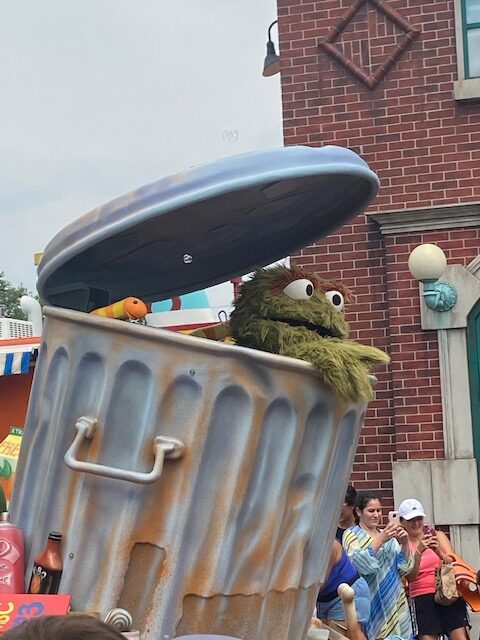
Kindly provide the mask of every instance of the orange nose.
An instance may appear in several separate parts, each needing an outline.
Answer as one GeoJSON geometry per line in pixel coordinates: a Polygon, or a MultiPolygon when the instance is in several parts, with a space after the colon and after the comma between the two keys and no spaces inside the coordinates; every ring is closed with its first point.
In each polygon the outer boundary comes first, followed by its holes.
{"type": "Polygon", "coordinates": [[[126,313],[130,319],[137,319],[144,318],[148,311],[146,304],[141,300],[134,297],[130,297],[125,300],[124,309],[126,313]]]}

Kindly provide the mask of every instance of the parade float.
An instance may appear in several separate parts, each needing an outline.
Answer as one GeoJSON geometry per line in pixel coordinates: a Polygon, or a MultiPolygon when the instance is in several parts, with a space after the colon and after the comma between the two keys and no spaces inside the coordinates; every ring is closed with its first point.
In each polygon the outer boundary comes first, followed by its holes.
{"type": "Polygon", "coordinates": [[[129,611],[142,640],[156,640],[195,633],[215,633],[245,639],[301,640],[306,635],[318,588],[326,570],[340,506],[346,488],[369,393],[351,398],[328,385],[312,363],[287,355],[186,335],[89,313],[133,295],[146,303],[171,298],[235,278],[301,249],[363,211],[377,194],[378,178],[353,151],[336,147],[291,147],[234,157],[195,168],[141,188],[90,212],[60,232],[46,248],[39,267],[38,289],[43,302],[45,319],[11,505],[11,519],[25,531],[28,577],[35,556],[41,551],[50,530],[62,532],[63,573],[59,591],[70,594],[72,610],[96,612],[102,617],[114,607],[129,611]]]}

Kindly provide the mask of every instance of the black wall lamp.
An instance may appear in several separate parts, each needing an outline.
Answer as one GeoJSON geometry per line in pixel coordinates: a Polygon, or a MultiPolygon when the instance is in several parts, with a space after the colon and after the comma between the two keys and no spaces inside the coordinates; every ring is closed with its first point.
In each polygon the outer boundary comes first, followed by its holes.
{"type": "Polygon", "coordinates": [[[271,38],[271,30],[274,25],[278,23],[277,19],[270,24],[268,31],[267,54],[265,58],[263,70],[263,77],[268,77],[276,74],[280,72],[280,57],[276,54],[275,46],[271,38]]]}

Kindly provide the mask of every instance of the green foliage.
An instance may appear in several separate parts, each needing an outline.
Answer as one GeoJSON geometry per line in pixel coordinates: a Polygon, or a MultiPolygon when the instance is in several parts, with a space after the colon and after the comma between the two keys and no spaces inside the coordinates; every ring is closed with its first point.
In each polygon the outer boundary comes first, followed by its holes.
{"type": "Polygon", "coordinates": [[[7,317],[23,320],[27,320],[20,307],[20,298],[24,295],[31,295],[27,288],[21,284],[17,287],[14,286],[5,279],[3,270],[0,274],[0,305],[4,305],[4,315],[7,317]]]}

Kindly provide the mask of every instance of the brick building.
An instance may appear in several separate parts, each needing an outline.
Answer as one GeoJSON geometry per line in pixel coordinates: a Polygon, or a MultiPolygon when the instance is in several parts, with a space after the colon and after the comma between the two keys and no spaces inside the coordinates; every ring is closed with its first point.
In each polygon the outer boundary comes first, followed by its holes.
{"type": "Polygon", "coordinates": [[[457,550],[479,566],[479,492],[477,463],[480,458],[480,402],[477,335],[480,331],[480,27],[480,2],[469,0],[277,0],[285,145],[321,146],[334,143],[357,151],[380,177],[382,190],[373,207],[334,234],[305,249],[295,260],[306,267],[338,279],[352,288],[357,297],[347,312],[353,338],[388,350],[393,361],[387,370],[378,371],[377,396],[368,411],[352,475],[355,487],[381,489],[387,508],[405,497],[418,496],[438,524],[448,526],[457,550]],[[419,284],[410,274],[406,263],[413,248],[424,242],[439,244],[447,256],[448,266],[441,278],[455,285],[459,297],[452,311],[432,311],[421,301],[419,284]]]}

